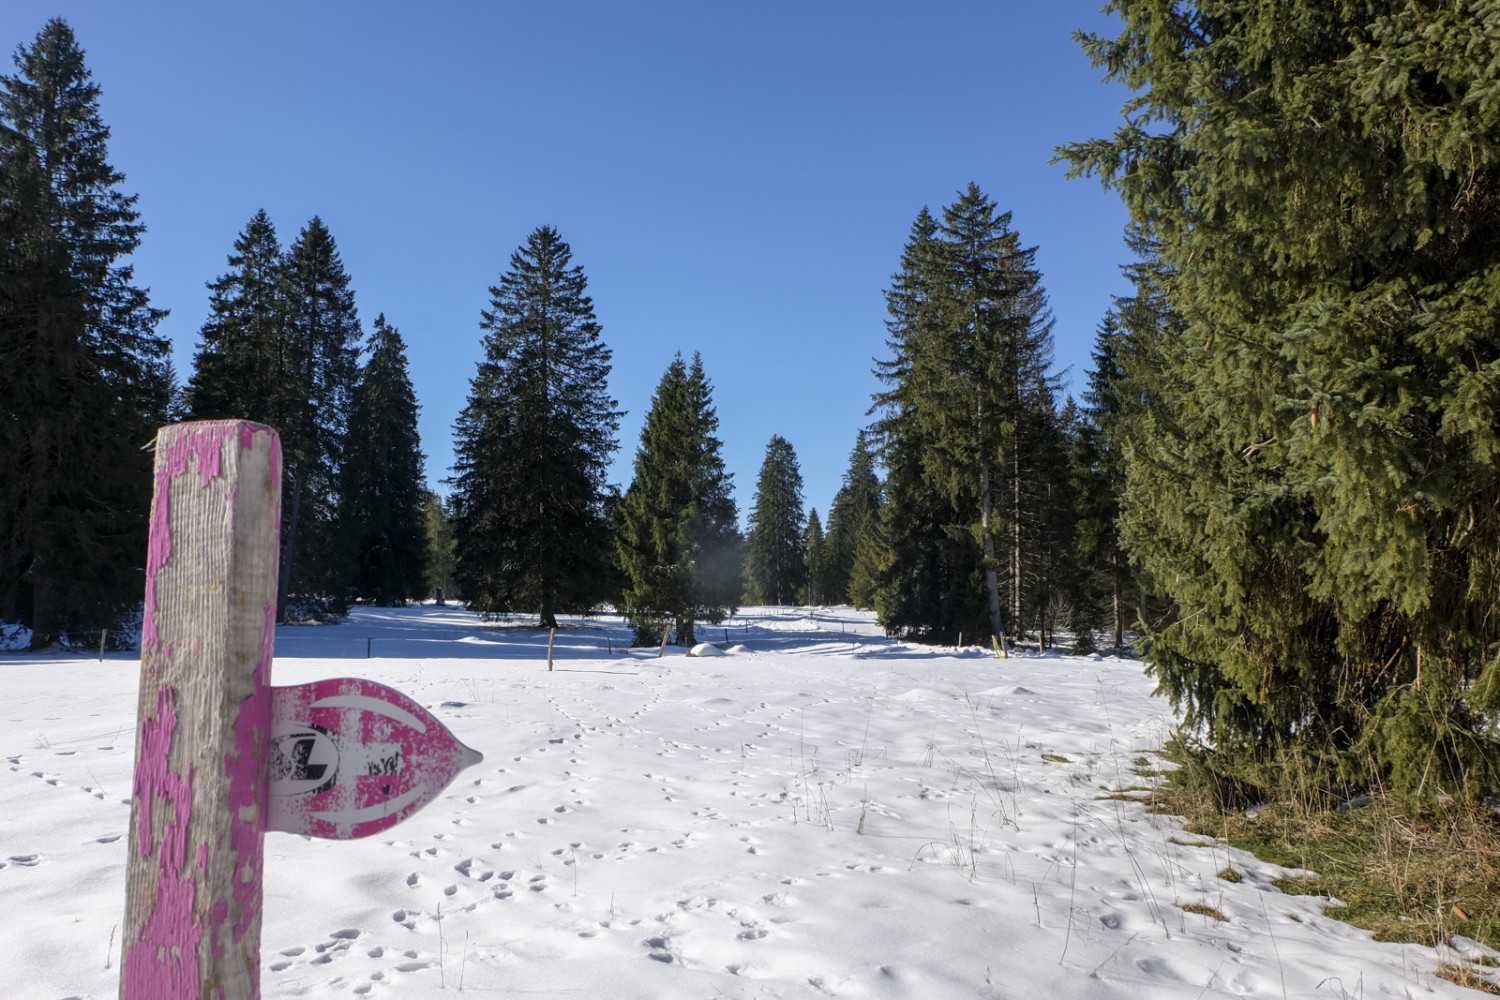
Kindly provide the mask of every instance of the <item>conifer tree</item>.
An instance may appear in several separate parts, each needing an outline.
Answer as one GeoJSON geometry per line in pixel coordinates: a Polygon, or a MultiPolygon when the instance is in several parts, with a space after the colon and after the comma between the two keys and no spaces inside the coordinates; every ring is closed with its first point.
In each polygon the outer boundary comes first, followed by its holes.
{"type": "Polygon", "coordinates": [[[802,479],[795,451],[784,438],[776,434],[769,442],[760,472],[750,515],[746,552],[746,570],[753,598],[756,602],[780,605],[794,602],[806,580],[802,479]]]}
{"type": "Polygon", "coordinates": [[[126,261],[143,234],[134,197],[119,190],[124,178],[106,159],[109,131],[99,116],[100,89],[92,80],[76,37],[64,20],[50,20],[31,45],[16,49],[14,75],[0,76],[0,618],[30,627],[33,648],[45,648],[70,630],[97,632],[139,605],[150,490],[150,455],[140,448],[167,415],[172,379],[166,344],[153,330],[164,313],[152,307],[126,261]]]}
{"type": "Polygon", "coordinates": [[[853,603],[850,585],[858,553],[863,539],[873,531],[882,506],[881,484],[875,470],[875,455],[867,435],[861,430],[851,453],[848,467],[830,508],[826,537],[827,549],[827,601],[839,603],[853,603]]]}
{"type": "Polygon", "coordinates": [[[572,250],[555,229],[543,225],[511,256],[509,268],[491,290],[491,308],[482,313],[485,353],[457,427],[454,500],[459,582],[471,607],[484,611],[537,610],[542,627],[556,627],[558,613],[586,612],[608,598],[610,560],[605,470],[616,445],[619,412],[606,387],[612,354],[603,342],[582,266],[572,264],[572,250]]]}
{"type": "Polygon", "coordinates": [[[452,524],[453,519],[443,498],[434,491],[426,490],[424,508],[425,535],[427,547],[426,563],[428,578],[428,590],[435,598],[444,601],[462,598],[456,587],[456,546],[452,524]]]}
{"type": "Polygon", "coordinates": [[[1074,557],[1083,577],[1083,605],[1089,619],[1085,627],[1105,623],[1115,652],[1123,650],[1126,631],[1136,616],[1130,609],[1134,577],[1119,534],[1119,497],[1124,488],[1125,462],[1122,452],[1128,377],[1122,367],[1120,351],[1125,332],[1115,310],[1106,315],[1096,336],[1083,407],[1078,410],[1070,451],[1069,470],[1076,514],[1074,557]]]}
{"type": "Polygon", "coordinates": [[[879,620],[888,633],[931,642],[954,643],[962,634],[978,638],[989,632],[981,550],[972,532],[957,524],[953,506],[927,473],[926,463],[931,452],[925,435],[915,421],[900,419],[890,411],[879,424],[883,461],[887,470],[885,488],[888,499],[880,514],[885,560],[880,564],[874,604],[879,620]]]}
{"type": "Polygon", "coordinates": [[[1121,503],[1120,532],[1151,586],[1176,603],[1178,614],[1146,635],[1144,653],[1191,723],[1210,728],[1216,753],[1262,756],[1290,745],[1345,752],[1344,766],[1399,791],[1483,794],[1500,785],[1493,721],[1500,712],[1500,454],[1494,373],[1500,365],[1495,303],[1500,301],[1500,118],[1492,83],[1500,10],[1487,4],[1235,4],[1214,0],[1169,4],[1114,0],[1120,35],[1083,38],[1093,60],[1134,92],[1118,133],[1064,149],[1076,172],[1096,174],[1121,193],[1138,229],[1159,251],[1150,274],[1170,310],[1154,325],[1123,312],[1131,402],[1123,423],[1129,460],[1121,503]]]}
{"type": "Polygon", "coordinates": [[[912,594],[886,593],[882,601],[909,629],[946,631],[960,621],[966,567],[929,565],[940,535],[952,539],[949,556],[960,557],[959,535],[968,534],[977,546],[987,618],[979,631],[1004,636],[1035,621],[1045,644],[1055,567],[1050,564],[1059,526],[1051,517],[1059,508],[1058,483],[1049,473],[1062,443],[1054,410],[1055,378],[1051,373],[1051,317],[1034,263],[1035,248],[1024,248],[1005,214],[972,183],[936,220],[925,208],[915,222],[887,297],[892,358],[879,363],[876,374],[888,387],[875,397],[882,416],[877,426],[890,467],[902,467],[894,481],[912,494],[900,500],[910,516],[922,511],[929,523],[889,520],[884,587],[919,586],[929,597],[915,601],[912,594]],[[956,605],[928,604],[940,594],[953,595],[956,605]]]}
{"type": "Polygon", "coordinates": [[[210,283],[210,314],[200,330],[200,344],[194,358],[194,369],[185,392],[187,410],[194,419],[250,419],[279,429],[297,406],[304,387],[292,376],[296,367],[287,328],[287,269],[285,257],[269,215],[260,209],[237,238],[228,260],[230,270],[210,283]]]}
{"type": "Polygon", "coordinates": [[[316,215],[303,229],[287,254],[286,338],[289,380],[299,394],[289,400],[280,426],[284,467],[283,526],[279,609],[282,617],[321,617],[343,613],[353,586],[336,525],[347,442],[351,396],[358,370],[358,349],[363,337],[351,286],[332,234],[316,215]]]}
{"type": "Polygon", "coordinates": [[[346,548],[338,533],[337,519],[352,392],[357,375],[361,331],[350,283],[331,233],[318,217],[310,221],[289,251],[282,252],[271,219],[261,209],[235,241],[228,271],[210,284],[210,316],[201,329],[194,370],[185,393],[187,409],[194,419],[245,418],[275,426],[280,436],[284,464],[278,620],[340,614],[353,586],[346,548]]]}
{"type": "Polygon", "coordinates": [[[419,409],[409,375],[404,341],[382,314],[376,318],[368,346],[370,354],[352,394],[349,439],[342,469],[339,518],[340,541],[348,553],[353,594],[382,606],[400,605],[423,596],[427,589],[426,489],[417,423],[419,409]]]}
{"type": "Polygon", "coordinates": [[[820,605],[826,603],[831,590],[828,581],[828,555],[826,541],[817,508],[813,508],[809,513],[803,539],[805,587],[802,600],[808,605],[820,605]]]}
{"type": "Polygon", "coordinates": [[[620,505],[619,563],[625,579],[622,607],[634,626],[637,643],[657,643],[672,626],[676,644],[692,646],[696,623],[718,623],[735,610],[743,587],[741,546],[731,476],[724,468],[709,384],[699,356],[695,354],[690,367],[677,355],[667,369],[653,397],[636,456],[634,478],[620,505]]]}

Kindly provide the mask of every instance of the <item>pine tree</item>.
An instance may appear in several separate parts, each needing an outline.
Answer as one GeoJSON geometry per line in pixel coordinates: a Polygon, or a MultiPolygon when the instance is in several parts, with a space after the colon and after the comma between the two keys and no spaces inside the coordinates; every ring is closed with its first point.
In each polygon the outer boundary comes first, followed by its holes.
{"type": "Polygon", "coordinates": [[[349,554],[354,594],[379,605],[392,606],[423,597],[427,589],[426,489],[417,423],[419,409],[409,375],[404,341],[382,314],[376,318],[369,342],[370,355],[361,372],[351,399],[350,433],[342,473],[338,535],[349,554]]]}
{"type": "MultiPolygon", "coordinates": [[[[1055,568],[1050,564],[1060,525],[1050,516],[1059,509],[1059,482],[1049,471],[1062,444],[1054,407],[1055,377],[1050,373],[1052,320],[1034,263],[1035,248],[1024,248],[1005,214],[972,183],[937,221],[925,208],[914,223],[887,298],[892,359],[879,363],[876,374],[888,387],[875,397],[882,415],[877,427],[889,466],[900,463],[899,487],[913,492],[900,505],[929,519],[927,524],[890,521],[883,587],[920,586],[932,601],[940,594],[959,595],[968,571],[963,566],[903,565],[902,560],[928,561],[940,535],[952,539],[949,555],[960,558],[959,533],[970,534],[978,548],[987,618],[981,630],[1002,637],[1035,621],[1046,644],[1055,568]]],[[[909,595],[886,593],[883,600],[908,630],[947,632],[961,606],[927,605],[909,595]]]]}
{"type": "Polygon", "coordinates": [[[616,442],[619,413],[606,388],[612,353],[602,341],[582,266],[571,265],[572,251],[555,229],[545,226],[535,230],[510,258],[510,267],[491,291],[491,308],[482,314],[485,354],[457,427],[454,495],[459,582],[471,607],[484,611],[537,610],[542,627],[556,627],[558,612],[586,612],[607,599],[610,561],[605,472],[616,442]]]}
{"type": "Polygon", "coordinates": [[[784,438],[776,434],[769,442],[757,482],[757,488],[750,515],[746,552],[747,577],[755,601],[780,605],[793,602],[806,581],[802,479],[795,451],[784,438]]]}
{"type": "Polygon", "coordinates": [[[133,197],[118,190],[125,177],[106,160],[109,131],[99,116],[99,88],[92,80],[73,32],[63,20],[50,20],[31,45],[17,48],[14,75],[0,77],[0,618],[30,627],[33,648],[45,648],[69,632],[109,627],[139,604],[150,492],[150,455],[140,448],[167,415],[172,378],[166,343],[153,332],[164,313],[151,307],[125,259],[138,247],[143,231],[133,197]]]}
{"type": "Polygon", "coordinates": [[[830,508],[827,530],[827,601],[838,603],[853,603],[850,584],[862,540],[873,530],[882,505],[881,485],[875,470],[875,455],[867,435],[861,430],[851,453],[848,467],[830,508]]]}
{"type": "Polygon", "coordinates": [[[732,495],[732,476],[724,470],[709,383],[697,354],[689,367],[678,355],[667,369],[652,399],[635,462],[634,478],[620,505],[619,563],[626,580],[622,604],[635,629],[637,643],[659,642],[668,626],[673,626],[676,644],[691,646],[695,641],[695,625],[700,622],[717,623],[734,612],[743,587],[738,515],[732,495]]]}
{"type": "Polygon", "coordinates": [[[828,602],[828,596],[832,591],[828,581],[828,554],[826,541],[817,509],[813,508],[809,513],[803,540],[805,588],[802,597],[805,604],[812,605],[821,605],[828,602]]]}
{"type": "Polygon", "coordinates": [[[1064,149],[1076,173],[1095,173],[1120,192],[1141,235],[1158,249],[1146,289],[1166,301],[1155,322],[1122,309],[1131,404],[1122,423],[1128,463],[1121,502],[1120,533],[1148,582],[1180,609],[1142,641],[1157,675],[1192,723],[1209,728],[1218,754],[1261,757],[1287,746],[1347,752],[1342,765],[1399,791],[1484,793],[1500,786],[1494,724],[1500,704],[1500,456],[1494,373],[1500,365],[1495,303],[1500,302],[1500,113],[1492,85],[1500,12],[1493,4],[1239,5],[1213,0],[1176,4],[1115,0],[1119,37],[1083,39],[1094,61],[1135,93],[1117,134],[1064,149]]]}

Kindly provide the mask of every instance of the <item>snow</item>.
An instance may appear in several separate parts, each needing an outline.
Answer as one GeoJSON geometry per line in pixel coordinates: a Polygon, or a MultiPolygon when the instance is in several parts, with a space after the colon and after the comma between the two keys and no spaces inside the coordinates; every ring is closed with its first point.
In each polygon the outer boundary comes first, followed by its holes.
{"type": "MultiPolygon", "coordinates": [[[[1137,662],[1104,657],[1027,656],[913,646],[885,639],[869,615],[845,608],[751,609],[703,633],[712,650],[623,650],[629,630],[613,618],[571,620],[558,632],[549,673],[545,630],[487,624],[457,607],[359,610],[346,625],[282,629],[278,637],[274,681],[290,685],[343,674],[368,677],[404,690],[485,756],[415,818],[364,842],[267,835],[262,996],[436,998],[461,990],[511,998],[947,998],[1460,997],[1474,994],[1434,977],[1438,953],[1416,945],[1383,944],[1321,913],[1322,899],[1282,895],[1269,883],[1283,872],[1108,793],[1146,783],[1132,771],[1170,732],[1171,715],[1137,662]],[[1187,903],[1215,908],[1226,920],[1184,911],[1187,903]],[[1216,877],[1229,864],[1245,876],[1235,885],[1216,877]]],[[[116,996],[139,661],[123,655],[10,654],[0,658],[0,929],[6,997],[18,1000],[116,996]]]]}

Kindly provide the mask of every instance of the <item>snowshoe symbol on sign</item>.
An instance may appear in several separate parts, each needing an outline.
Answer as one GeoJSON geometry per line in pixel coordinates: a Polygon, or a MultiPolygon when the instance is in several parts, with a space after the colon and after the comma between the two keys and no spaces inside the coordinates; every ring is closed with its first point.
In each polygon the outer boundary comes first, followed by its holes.
{"type": "Polygon", "coordinates": [[[482,755],[458,741],[437,719],[403,693],[366,679],[342,678],[272,689],[272,715],[268,767],[270,789],[267,829],[333,839],[351,839],[369,836],[395,825],[434,799],[463,768],[482,761],[482,755]]]}

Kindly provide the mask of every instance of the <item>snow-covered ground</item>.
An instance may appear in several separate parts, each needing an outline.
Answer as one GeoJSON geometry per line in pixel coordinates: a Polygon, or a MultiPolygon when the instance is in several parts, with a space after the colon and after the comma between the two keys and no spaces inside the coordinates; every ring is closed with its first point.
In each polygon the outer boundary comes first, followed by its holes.
{"type": "MultiPolygon", "coordinates": [[[[868,615],[846,609],[752,609],[702,634],[727,656],[620,650],[628,631],[615,619],[575,621],[557,635],[556,669],[548,673],[544,631],[484,624],[459,608],[362,609],[344,626],[281,630],[273,680],[286,685],[339,675],[366,676],[405,690],[486,757],[415,818],[370,840],[342,843],[268,834],[262,996],[436,998],[464,990],[499,997],[779,1000],[815,997],[946,998],[1456,997],[1477,995],[1433,976],[1439,955],[1425,947],[1385,944],[1321,914],[1319,899],[1282,895],[1269,884],[1282,871],[1202,838],[1109,793],[1145,783],[1132,769],[1167,736],[1170,712],[1133,660],[1022,656],[911,646],[885,639],[868,615]],[[1245,878],[1232,884],[1216,874],[1232,864],[1245,878]],[[1193,903],[1219,911],[1225,920],[1182,909],[1193,903]]],[[[0,994],[12,1000],[116,996],[139,661],[125,657],[3,655],[0,673],[0,994]]]]}

